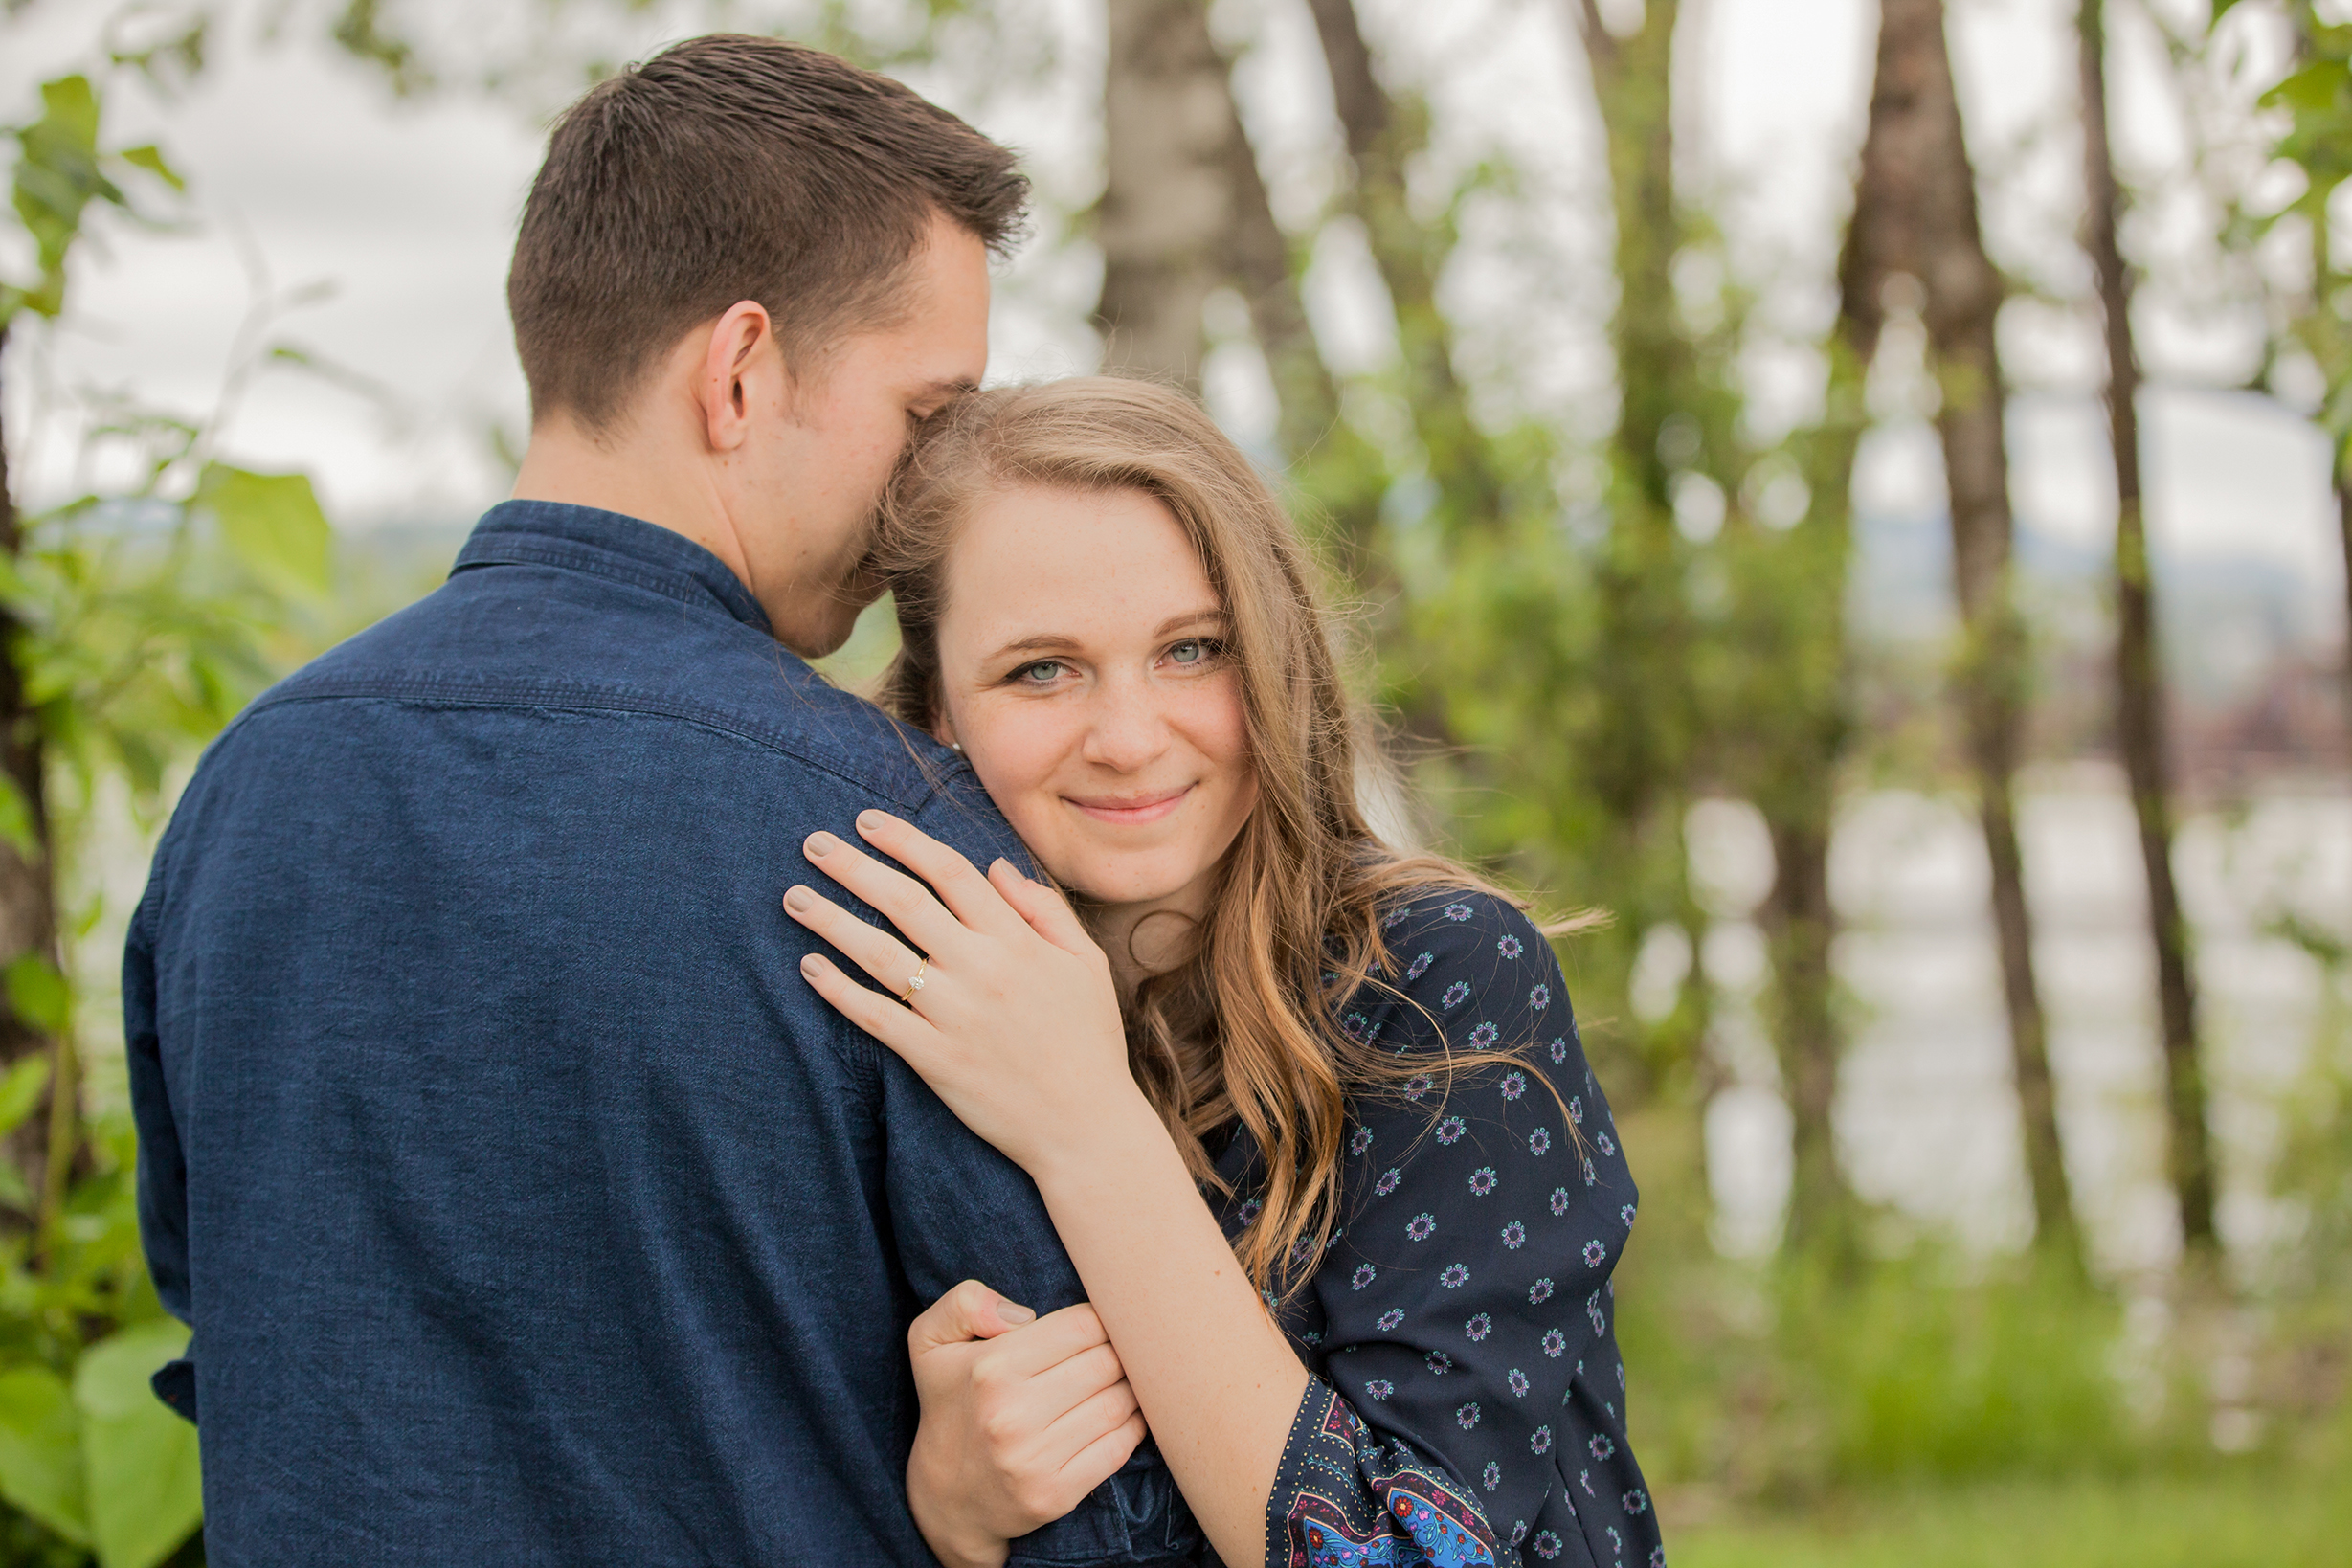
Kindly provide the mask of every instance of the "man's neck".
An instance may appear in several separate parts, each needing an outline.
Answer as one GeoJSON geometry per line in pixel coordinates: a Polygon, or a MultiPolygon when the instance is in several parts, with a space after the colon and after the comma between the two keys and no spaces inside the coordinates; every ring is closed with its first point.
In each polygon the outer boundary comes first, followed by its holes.
{"type": "Polygon", "coordinates": [[[626,429],[602,438],[590,433],[567,415],[556,414],[537,422],[517,475],[511,498],[589,506],[627,515],[674,531],[711,550],[748,589],[753,590],[748,560],[728,510],[699,465],[684,463],[626,429]]]}

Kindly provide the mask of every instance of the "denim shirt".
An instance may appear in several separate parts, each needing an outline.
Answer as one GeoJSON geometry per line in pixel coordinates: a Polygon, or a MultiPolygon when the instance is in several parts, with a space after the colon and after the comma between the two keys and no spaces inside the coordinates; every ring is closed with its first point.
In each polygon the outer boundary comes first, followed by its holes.
{"type": "MultiPolygon", "coordinates": [[[[811,940],[778,907],[815,829],[847,835],[865,807],[898,812],[980,862],[1022,851],[957,758],[826,683],[773,639],[764,612],[714,555],[669,530],[588,507],[508,502],[482,520],[446,585],[266,692],[209,750],[160,844],[125,952],[124,999],[145,1245],[163,1303],[195,1331],[189,1359],[158,1375],[158,1392],[202,1426],[207,1554],[215,1565],[929,1563],[903,1485],[917,1411],[905,1337],[913,1314],[967,1276],[1045,1312],[1084,1294],[1027,1176],[970,1133],[896,1057],[841,1020],[797,974],[811,940]]],[[[1199,1537],[1150,1446],[1068,1517],[1015,1545],[1016,1564],[1155,1563],[1191,1555],[1199,1537]]]]}

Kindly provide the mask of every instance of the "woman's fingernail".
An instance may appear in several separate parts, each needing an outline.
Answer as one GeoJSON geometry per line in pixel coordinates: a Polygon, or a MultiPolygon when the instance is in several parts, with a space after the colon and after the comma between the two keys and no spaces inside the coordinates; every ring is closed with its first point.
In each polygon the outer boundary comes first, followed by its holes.
{"type": "Polygon", "coordinates": [[[1001,1322],[1011,1325],[1026,1324],[1034,1320],[1037,1314],[1030,1308],[1007,1301],[998,1301],[997,1308],[997,1314],[1001,1322]]]}
{"type": "Polygon", "coordinates": [[[798,967],[805,977],[814,980],[821,976],[824,971],[824,960],[817,954],[805,954],[798,967]]]}
{"type": "Polygon", "coordinates": [[[804,851],[812,859],[819,859],[839,845],[840,840],[829,832],[819,831],[810,836],[804,842],[804,851]]]}
{"type": "Polygon", "coordinates": [[[815,906],[816,901],[812,892],[805,887],[796,885],[789,889],[784,899],[785,907],[795,913],[805,912],[815,906]]]}
{"type": "Polygon", "coordinates": [[[881,831],[887,824],[888,818],[885,814],[875,810],[868,810],[861,813],[857,820],[857,825],[862,832],[870,834],[881,831]]]}

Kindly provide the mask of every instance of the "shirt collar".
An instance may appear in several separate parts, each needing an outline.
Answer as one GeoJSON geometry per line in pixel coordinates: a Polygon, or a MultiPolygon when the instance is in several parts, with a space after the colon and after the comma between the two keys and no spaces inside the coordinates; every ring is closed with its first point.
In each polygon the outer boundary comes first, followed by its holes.
{"type": "Polygon", "coordinates": [[[575,570],[645,588],[690,605],[713,606],[765,635],[774,635],[766,612],[728,567],[707,549],[672,530],[626,515],[577,504],[533,500],[515,500],[498,504],[482,517],[453,566],[452,572],[499,564],[532,564],[575,570]]]}

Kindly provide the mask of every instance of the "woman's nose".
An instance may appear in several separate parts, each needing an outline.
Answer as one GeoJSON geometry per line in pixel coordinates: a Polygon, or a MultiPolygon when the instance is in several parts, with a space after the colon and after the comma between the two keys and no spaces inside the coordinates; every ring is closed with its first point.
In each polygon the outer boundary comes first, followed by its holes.
{"type": "Polygon", "coordinates": [[[1136,771],[1154,761],[1167,749],[1171,731],[1168,723],[1147,692],[1122,683],[1108,685],[1099,693],[1083,751],[1087,762],[1125,773],[1136,771]]]}

